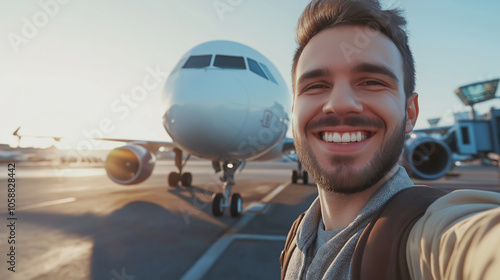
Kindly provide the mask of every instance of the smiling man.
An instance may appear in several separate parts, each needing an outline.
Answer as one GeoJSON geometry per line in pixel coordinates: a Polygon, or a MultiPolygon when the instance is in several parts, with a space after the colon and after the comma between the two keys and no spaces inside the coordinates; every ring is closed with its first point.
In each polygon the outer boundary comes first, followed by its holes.
{"type": "MultiPolygon", "coordinates": [[[[293,116],[293,135],[299,158],[318,185],[318,196],[306,213],[297,220],[289,235],[282,274],[285,279],[351,279],[353,255],[362,232],[389,200],[402,190],[413,187],[413,183],[398,162],[404,146],[405,134],[412,131],[419,113],[418,96],[415,92],[415,66],[404,28],[406,23],[399,10],[382,10],[377,0],[312,0],[299,19],[297,29],[298,48],[294,57],[292,73],[294,93],[293,116]],[[295,244],[288,250],[288,242],[295,244]]],[[[469,234],[470,239],[460,240],[455,238],[481,229],[491,236],[500,235],[500,226],[493,221],[500,220],[500,194],[481,192],[457,192],[443,197],[432,204],[423,218],[416,222],[406,243],[401,246],[406,251],[407,275],[400,279],[465,279],[465,275],[499,275],[500,254],[490,250],[484,254],[469,245],[485,236],[469,234]],[[479,263],[473,261],[465,262],[464,249],[471,256],[481,255],[479,263]],[[442,216],[452,208],[456,216],[442,216]],[[464,231],[463,222],[472,225],[464,231]],[[487,215],[481,215],[486,210],[492,211],[487,215]]],[[[493,238],[494,244],[500,245],[499,238],[493,238]]],[[[380,259],[389,257],[381,254],[380,259]]]]}
{"type": "Polygon", "coordinates": [[[321,31],[308,42],[298,60],[296,70],[296,90],[293,110],[295,119],[293,130],[299,155],[318,183],[326,190],[341,193],[358,193],[367,190],[374,191],[373,185],[394,168],[403,147],[405,134],[412,130],[418,114],[417,93],[411,93],[406,101],[403,83],[404,78],[402,58],[397,48],[391,40],[381,33],[375,34],[361,51],[347,56],[341,47],[343,43],[354,44],[357,34],[363,30],[360,26],[345,25],[321,31]]]}

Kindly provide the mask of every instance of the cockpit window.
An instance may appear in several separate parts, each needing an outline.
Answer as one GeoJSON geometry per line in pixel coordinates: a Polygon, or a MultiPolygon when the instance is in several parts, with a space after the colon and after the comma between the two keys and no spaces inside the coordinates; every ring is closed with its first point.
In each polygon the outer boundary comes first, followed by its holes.
{"type": "Polygon", "coordinates": [[[260,64],[262,67],[264,71],[272,82],[276,84],[277,84],[277,82],[267,67],[267,66],[261,63],[260,64]]]}
{"type": "Polygon", "coordinates": [[[251,71],[256,74],[266,79],[266,80],[268,79],[266,75],[259,65],[255,60],[248,58],[247,57],[248,64],[250,71],[251,71]]]}
{"type": "Polygon", "coordinates": [[[216,67],[224,68],[237,69],[246,69],[245,63],[243,57],[234,56],[216,55],[214,63],[215,68],[216,67]]]}
{"type": "Polygon", "coordinates": [[[212,55],[196,55],[189,57],[189,58],[184,65],[183,68],[202,68],[210,66],[212,55]]]}

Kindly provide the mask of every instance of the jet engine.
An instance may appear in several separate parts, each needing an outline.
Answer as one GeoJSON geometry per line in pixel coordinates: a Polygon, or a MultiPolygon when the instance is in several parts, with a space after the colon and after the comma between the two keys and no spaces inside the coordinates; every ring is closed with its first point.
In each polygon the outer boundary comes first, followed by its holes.
{"type": "Polygon", "coordinates": [[[105,168],[110,179],[119,184],[128,185],[137,184],[142,182],[150,176],[154,167],[156,158],[155,155],[142,146],[138,145],[128,145],[112,150],[109,154],[105,162],[105,168]]]}
{"type": "Polygon", "coordinates": [[[433,180],[441,178],[449,171],[452,166],[452,152],[446,143],[438,139],[428,136],[419,136],[410,138],[406,141],[402,159],[402,164],[406,169],[409,175],[415,178],[429,180],[433,180]]]}

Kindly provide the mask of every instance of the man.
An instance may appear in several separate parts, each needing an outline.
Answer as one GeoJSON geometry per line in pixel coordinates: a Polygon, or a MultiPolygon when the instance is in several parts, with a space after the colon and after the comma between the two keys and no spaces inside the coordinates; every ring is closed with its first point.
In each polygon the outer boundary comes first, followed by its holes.
{"type": "MultiPolygon", "coordinates": [[[[293,114],[293,134],[299,158],[318,185],[318,198],[313,202],[300,223],[296,235],[297,246],[291,255],[286,271],[286,279],[350,279],[352,258],[359,236],[378,210],[396,193],[413,185],[406,172],[398,163],[404,145],[405,135],[413,130],[419,113],[418,96],[415,92],[415,74],[414,63],[404,28],[406,21],[398,10],[382,10],[377,0],[312,0],[299,19],[297,29],[298,48],[294,57],[292,73],[294,95],[293,114]]],[[[499,279],[500,271],[500,207],[500,195],[495,193],[464,191],[446,195],[432,204],[424,215],[412,228],[406,247],[408,267],[412,279],[499,279]]]]}

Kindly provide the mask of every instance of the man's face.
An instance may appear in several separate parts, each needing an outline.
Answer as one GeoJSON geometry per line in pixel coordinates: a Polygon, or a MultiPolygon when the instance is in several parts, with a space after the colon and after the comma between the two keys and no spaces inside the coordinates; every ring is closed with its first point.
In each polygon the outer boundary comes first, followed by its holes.
{"type": "Polygon", "coordinates": [[[353,193],[365,190],[380,180],[397,163],[404,144],[404,134],[412,130],[418,114],[418,106],[416,94],[412,95],[406,104],[403,83],[404,79],[402,57],[394,43],[386,36],[362,26],[341,26],[323,30],[312,38],[303,51],[299,59],[296,70],[296,90],[294,94],[293,121],[293,132],[298,154],[302,162],[319,186],[329,191],[344,193],[353,193]]]}

